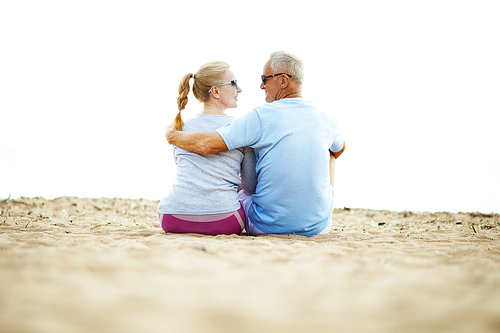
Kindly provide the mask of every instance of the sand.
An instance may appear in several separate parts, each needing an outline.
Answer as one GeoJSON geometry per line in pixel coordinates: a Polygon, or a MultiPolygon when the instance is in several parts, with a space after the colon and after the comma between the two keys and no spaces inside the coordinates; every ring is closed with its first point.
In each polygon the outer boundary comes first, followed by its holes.
{"type": "Polygon", "coordinates": [[[105,198],[89,199],[64,197],[53,200],[38,198],[11,199],[0,202],[0,332],[361,332],[500,332],[500,216],[471,213],[428,213],[380,211],[357,209],[335,209],[333,217],[333,229],[329,234],[310,238],[292,235],[232,236],[207,236],[191,234],[165,234],[158,225],[155,201],[105,198]]]}

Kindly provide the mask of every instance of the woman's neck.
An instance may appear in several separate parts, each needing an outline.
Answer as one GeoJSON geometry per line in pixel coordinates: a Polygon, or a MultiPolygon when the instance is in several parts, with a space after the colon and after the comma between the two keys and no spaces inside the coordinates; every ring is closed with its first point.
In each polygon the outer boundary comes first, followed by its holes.
{"type": "Polygon", "coordinates": [[[202,111],[203,114],[216,115],[225,115],[224,111],[226,110],[220,105],[217,105],[213,103],[208,103],[208,102],[204,104],[204,107],[202,111]]]}

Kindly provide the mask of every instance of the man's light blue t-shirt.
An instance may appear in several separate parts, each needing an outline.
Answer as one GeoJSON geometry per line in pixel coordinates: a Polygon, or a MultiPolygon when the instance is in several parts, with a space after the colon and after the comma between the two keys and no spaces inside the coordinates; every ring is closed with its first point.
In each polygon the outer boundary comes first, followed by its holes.
{"type": "Polygon", "coordinates": [[[326,228],[330,222],[333,208],[333,192],[329,182],[329,151],[338,152],[343,148],[344,139],[333,119],[318,109],[311,103],[298,98],[287,98],[257,107],[231,124],[217,130],[229,149],[247,146],[254,148],[256,159],[257,186],[252,198],[253,203],[248,213],[250,219],[258,229],[265,233],[288,234],[297,234],[309,236],[318,234],[326,228]]]}

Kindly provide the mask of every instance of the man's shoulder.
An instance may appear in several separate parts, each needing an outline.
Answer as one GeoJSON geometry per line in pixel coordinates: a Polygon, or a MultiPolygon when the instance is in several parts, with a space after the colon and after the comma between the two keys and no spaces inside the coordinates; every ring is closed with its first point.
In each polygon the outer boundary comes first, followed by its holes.
{"type": "Polygon", "coordinates": [[[300,109],[307,108],[312,108],[316,109],[316,106],[310,101],[305,100],[299,97],[295,98],[285,98],[274,102],[269,104],[270,105],[275,107],[276,108],[302,108],[300,109]]]}
{"type": "Polygon", "coordinates": [[[254,107],[250,112],[257,113],[272,109],[275,107],[274,103],[267,103],[254,107]]]}
{"type": "Polygon", "coordinates": [[[278,110],[286,108],[288,108],[301,104],[293,101],[286,101],[286,99],[282,99],[280,100],[274,101],[270,103],[265,103],[255,107],[250,111],[255,115],[261,114],[265,114],[269,112],[273,113],[278,110]]]}

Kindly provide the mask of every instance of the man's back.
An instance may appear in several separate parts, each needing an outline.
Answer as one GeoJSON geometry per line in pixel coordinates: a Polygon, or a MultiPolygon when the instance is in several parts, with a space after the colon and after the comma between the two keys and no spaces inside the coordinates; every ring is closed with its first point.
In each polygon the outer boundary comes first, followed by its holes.
{"type": "Polygon", "coordinates": [[[336,151],[341,149],[344,141],[333,120],[317,109],[310,103],[304,101],[300,98],[287,98],[255,108],[230,126],[218,130],[229,149],[247,145],[254,148],[257,159],[256,169],[258,178],[256,192],[252,197],[253,204],[249,211],[250,218],[258,229],[266,233],[294,233],[308,236],[320,233],[329,225],[333,208],[333,192],[329,183],[329,149],[336,151]]]}

